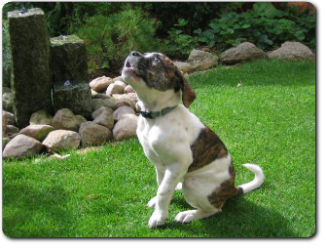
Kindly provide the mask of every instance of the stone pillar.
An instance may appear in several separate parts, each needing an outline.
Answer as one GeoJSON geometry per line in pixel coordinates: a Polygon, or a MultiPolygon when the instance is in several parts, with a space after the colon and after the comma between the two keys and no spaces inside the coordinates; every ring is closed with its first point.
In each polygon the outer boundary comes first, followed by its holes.
{"type": "Polygon", "coordinates": [[[54,110],[56,111],[62,108],[68,108],[77,115],[81,115],[88,119],[91,115],[92,110],[91,103],[91,91],[89,85],[89,80],[86,49],[84,41],[75,35],[62,36],[56,37],[50,39],[51,45],[51,69],[54,83],[53,94],[53,102],[54,110]]]}
{"type": "Polygon", "coordinates": [[[39,110],[43,109],[48,112],[52,113],[51,95],[52,83],[50,69],[50,41],[45,20],[44,13],[41,9],[36,8],[25,11],[13,11],[8,13],[10,42],[11,46],[11,59],[12,65],[11,74],[11,85],[14,101],[14,110],[17,126],[22,128],[28,125],[31,114],[39,110]]]}

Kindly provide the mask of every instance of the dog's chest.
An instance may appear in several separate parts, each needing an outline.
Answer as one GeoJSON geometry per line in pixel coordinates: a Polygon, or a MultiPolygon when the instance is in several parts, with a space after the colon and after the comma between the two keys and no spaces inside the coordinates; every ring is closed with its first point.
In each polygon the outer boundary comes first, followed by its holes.
{"type": "Polygon", "coordinates": [[[168,159],[177,156],[187,156],[192,157],[191,144],[194,143],[200,132],[205,126],[201,123],[199,119],[182,106],[179,106],[177,109],[165,116],[160,117],[153,120],[140,117],[138,122],[137,135],[147,157],[154,163],[166,164],[168,159]]]}

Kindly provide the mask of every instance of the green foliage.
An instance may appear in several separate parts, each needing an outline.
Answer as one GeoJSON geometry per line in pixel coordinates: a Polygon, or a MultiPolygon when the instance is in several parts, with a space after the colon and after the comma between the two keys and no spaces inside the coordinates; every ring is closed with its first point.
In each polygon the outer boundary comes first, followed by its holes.
{"type": "Polygon", "coordinates": [[[101,66],[113,68],[114,64],[121,63],[124,58],[133,50],[144,52],[152,50],[162,50],[162,45],[154,37],[157,23],[140,10],[138,9],[133,10],[129,9],[116,14],[113,14],[108,16],[98,15],[88,18],[85,25],[84,25],[77,31],[77,35],[85,41],[89,56],[97,59],[101,66]]]}
{"type": "Polygon", "coordinates": [[[173,28],[168,32],[169,34],[169,39],[165,41],[168,46],[168,49],[169,55],[181,57],[188,55],[191,51],[193,49],[198,45],[197,40],[197,39],[185,33],[185,27],[188,23],[189,22],[181,18],[178,19],[178,24],[173,25],[182,28],[180,29],[173,28]]]}
{"type": "Polygon", "coordinates": [[[156,17],[163,24],[157,31],[165,35],[173,26],[180,18],[188,21],[187,30],[188,35],[192,30],[198,28],[202,28],[206,27],[211,19],[218,16],[221,12],[223,8],[230,3],[212,2],[151,2],[153,3],[148,3],[144,6],[151,15],[156,17]]]}
{"type": "Polygon", "coordinates": [[[251,42],[261,49],[263,50],[278,46],[286,41],[299,41],[305,43],[311,47],[315,47],[314,29],[315,31],[315,15],[299,14],[296,8],[292,7],[285,11],[277,10],[271,3],[265,2],[260,2],[253,5],[253,10],[238,14],[234,12],[225,12],[220,16],[222,17],[213,19],[209,25],[210,28],[203,31],[201,29],[197,29],[193,32],[198,36],[199,41],[204,43],[210,47],[218,46],[219,50],[224,50],[228,47],[238,45],[242,42],[246,41],[251,42]]]}

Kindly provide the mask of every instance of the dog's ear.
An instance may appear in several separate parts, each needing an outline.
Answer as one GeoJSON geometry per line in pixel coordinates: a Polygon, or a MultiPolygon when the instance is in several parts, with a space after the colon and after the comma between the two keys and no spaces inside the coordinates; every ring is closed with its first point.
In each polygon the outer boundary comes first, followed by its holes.
{"type": "Polygon", "coordinates": [[[183,76],[182,79],[181,87],[182,93],[182,100],[185,107],[189,108],[189,107],[196,98],[196,95],[194,91],[187,81],[186,81],[183,76]]]}

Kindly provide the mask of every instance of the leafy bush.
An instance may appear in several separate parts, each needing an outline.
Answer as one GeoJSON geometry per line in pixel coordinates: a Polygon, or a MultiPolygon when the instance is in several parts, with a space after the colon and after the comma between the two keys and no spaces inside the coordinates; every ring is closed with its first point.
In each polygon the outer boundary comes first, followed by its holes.
{"type": "Polygon", "coordinates": [[[116,67],[121,67],[122,60],[133,50],[144,52],[154,50],[164,50],[163,45],[154,38],[155,33],[155,29],[158,23],[151,19],[139,9],[134,10],[130,9],[108,16],[98,15],[94,16],[87,19],[85,24],[77,31],[77,35],[85,41],[88,53],[91,57],[96,58],[97,62],[104,68],[107,67],[114,70],[119,69],[116,67]]]}
{"type": "Polygon", "coordinates": [[[253,10],[239,14],[232,12],[226,12],[222,14],[220,18],[213,19],[209,25],[210,28],[203,31],[199,28],[193,32],[198,36],[197,40],[211,47],[218,46],[219,50],[224,50],[229,47],[237,45],[244,41],[248,41],[253,43],[262,50],[268,49],[277,46],[286,41],[299,41],[305,43],[311,47],[315,47],[315,37],[314,33],[315,27],[315,15],[299,14],[295,6],[291,7],[286,11],[282,11],[275,9],[271,3],[263,2],[253,4],[253,10]]]}
{"type": "Polygon", "coordinates": [[[173,28],[169,31],[168,30],[169,35],[169,39],[165,41],[168,48],[168,52],[170,56],[176,56],[180,58],[184,57],[189,54],[191,50],[195,48],[198,44],[197,39],[194,37],[185,33],[184,29],[188,23],[189,22],[181,18],[178,19],[178,24],[173,25],[179,27],[179,29],[173,28]]]}
{"type": "Polygon", "coordinates": [[[142,7],[147,9],[151,14],[153,16],[162,22],[163,25],[158,30],[161,34],[166,35],[170,29],[176,23],[177,23],[179,18],[183,19],[188,22],[186,34],[190,34],[194,30],[198,28],[205,28],[208,24],[211,19],[218,17],[224,7],[230,3],[212,2],[158,2],[152,3],[147,3],[142,7]]]}

